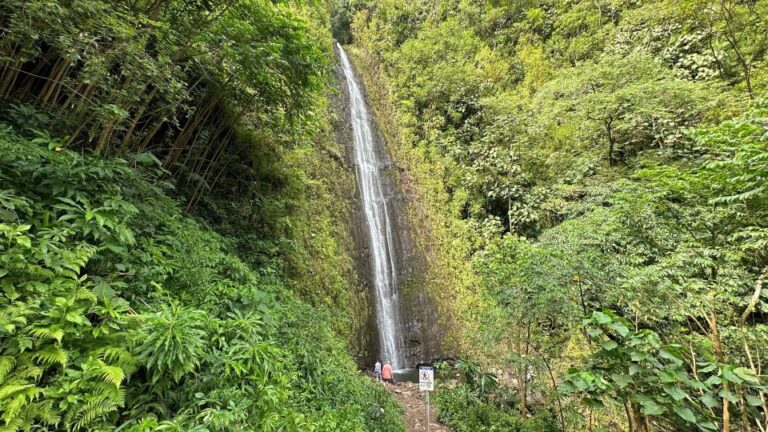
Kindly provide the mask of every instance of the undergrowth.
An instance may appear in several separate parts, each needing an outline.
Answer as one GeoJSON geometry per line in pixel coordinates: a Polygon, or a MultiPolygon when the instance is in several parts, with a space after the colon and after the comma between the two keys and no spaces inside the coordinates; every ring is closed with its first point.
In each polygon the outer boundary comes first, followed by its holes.
{"type": "Polygon", "coordinates": [[[324,315],[294,296],[275,260],[264,260],[258,269],[247,265],[234,254],[234,241],[215,233],[205,222],[186,216],[169,193],[173,187],[155,159],[147,155],[111,160],[75,153],[41,131],[33,138],[24,138],[5,125],[0,125],[0,376],[0,430],[41,430],[138,431],[161,430],[212,431],[264,430],[309,431],[402,430],[398,408],[384,390],[362,378],[324,315]]]}

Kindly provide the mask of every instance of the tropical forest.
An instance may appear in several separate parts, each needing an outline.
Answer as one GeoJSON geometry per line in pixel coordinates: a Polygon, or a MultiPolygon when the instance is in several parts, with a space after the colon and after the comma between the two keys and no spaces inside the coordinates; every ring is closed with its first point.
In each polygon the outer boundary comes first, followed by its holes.
{"type": "Polygon", "coordinates": [[[768,432],[768,0],[0,0],[0,432],[246,432],[768,432]]]}

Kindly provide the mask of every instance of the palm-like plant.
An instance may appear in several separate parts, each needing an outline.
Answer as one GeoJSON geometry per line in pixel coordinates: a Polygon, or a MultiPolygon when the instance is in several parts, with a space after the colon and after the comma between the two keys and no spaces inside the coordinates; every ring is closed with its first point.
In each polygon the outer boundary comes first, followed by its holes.
{"type": "Polygon", "coordinates": [[[140,334],[142,339],[137,348],[137,356],[146,368],[153,384],[162,382],[170,376],[177,383],[183,376],[195,370],[199,365],[206,348],[206,333],[203,327],[208,318],[206,313],[200,310],[184,307],[173,301],[169,306],[162,307],[161,311],[151,315],[141,329],[140,334]]]}

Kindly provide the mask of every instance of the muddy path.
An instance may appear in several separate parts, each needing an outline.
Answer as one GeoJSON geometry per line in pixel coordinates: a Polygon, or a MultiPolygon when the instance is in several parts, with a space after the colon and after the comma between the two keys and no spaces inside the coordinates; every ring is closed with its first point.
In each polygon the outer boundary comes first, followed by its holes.
{"type": "MultiPolygon", "coordinates": [[[[403,417],[406,427],[407,432],[426,432],[426,414],[425,409],[424,394],[418,390],[418,384],[405,382],[392,385],[388,384],[384,384],[387,390],[392,394],[402,407],[404,412],[403,417]]],[[[430,415],[430,432],[451,432],[451,429],[438,423],[436,419],[435,411],[436,409],[433,403],[430,415]]]]}

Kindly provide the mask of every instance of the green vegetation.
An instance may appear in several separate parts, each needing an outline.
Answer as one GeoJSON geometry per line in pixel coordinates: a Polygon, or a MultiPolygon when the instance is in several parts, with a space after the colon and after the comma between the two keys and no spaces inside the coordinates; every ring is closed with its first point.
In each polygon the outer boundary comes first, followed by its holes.
{"type": "Polygon", "coordinates": [[[398,430],[397,409],[381,388],[354,373],[356,368],[325,318],[293,295],[272,267],[251,268],[234,255],[232,241],[212,232],[203,222],[183,215],[177,203],[166,195],[167,182],[157,181],[162,169],[136,170],[123,161],[81,156],[67,149],[57,150],[59,143],[43,137],[29,141],[11,133],[3,124],[0,142],[2,245],[2,323],[0,406],[5,430],[27,430],[43,427],[76,430],[275,430],[398,430]]]}
{"type": "Polygon", "coordinates": [[[455,430],[501,431],[520,432],[554,432],[558,430],[557,423],[552,415],[545,411],[535,413],[529,418],[520,417],[515,408],[509,405],[507,399],[515,390],[499,383],[494,373],[481,370],[478,364],[466,358],[461,358],[451,367],[444,363],[439,366],[441,380],[450,379],[452,374],[458,374],[459,384],[449,392],[443,391],[437,393],[436,402],[439,408],[437,419],[455,430]]]}
{"type": "Polygon", "coordinates": [[[339,0],[311,2],[256,0],[4,0],[0,12],[0,430],[137,431],[403,431],[399,408],[384,390],[357,373],[353,358],[365,358],[370,303],[356,276],[349,226],[354,183],[334,134],[340,115],[332,75],[333,37],[345,44],[366,85],[373,111],[399,170],[397,176],[409,200],[408,217],[427,267],[421,289],[437,304],[445,330],[443,353],[462,359],[443,367],[436,400],[440,420],[458,431],[768,431],[768,185],[768,2],[764,0],[339,0]]]}
{"type": "Polygon", "coordinates": [[[482,393],[467,383],[439,391],[440,418],[460,431],[523,429],[542,413],[556,422],[533,430],[715,431],[768,431],[766,393],[768,293],[764,287],[768,271],[768,176],[768,58],[768,1],[589,1],[339,0],[333,29],[338,38],[352,41],[351,53],[365,79],[376,116],[403,174],[411,200],[410,215],[430,264],[427,288],[438,301],[453,335],[445,350],[464,353],[498,380],[498,387],[482,393]]]}
{"type": "Polygon", "coordinates": [[[354,274],[346,199],[353,189],[351,173],[342,169],[342,148],[333,140],[329,84],[331,43],[329,10],[326,5],[250,0],[217,2],[189,0],[114,1],[98,0],[46,1],[10,1],[0,3],[0,394],[0,430],[135,431],[403,431],[399,408],[384,390],[360,375],[350,353],[361,355],[366,347],[354,345],[364,329],[368,307],[354,274]]]}

